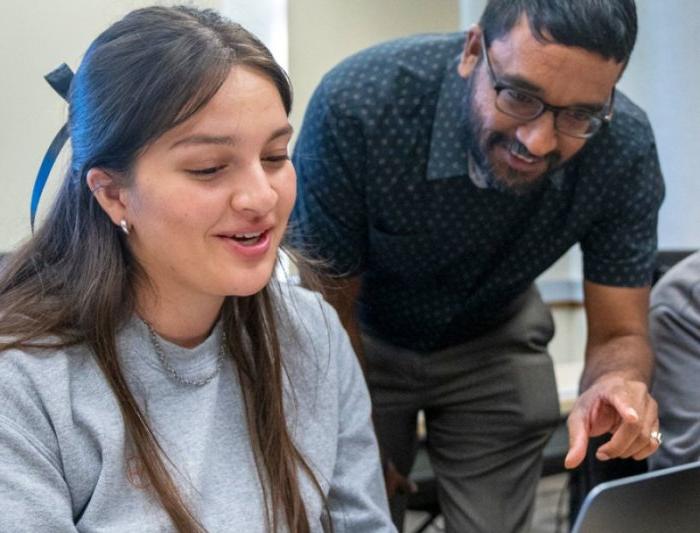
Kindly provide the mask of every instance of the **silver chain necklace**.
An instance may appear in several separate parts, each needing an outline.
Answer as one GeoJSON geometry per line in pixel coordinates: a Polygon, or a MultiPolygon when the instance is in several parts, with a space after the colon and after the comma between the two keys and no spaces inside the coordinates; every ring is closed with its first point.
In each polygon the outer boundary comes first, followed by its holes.
{"type": "Polygon", "coordinates": [[[201,387],[209,383],[212,379],[218,375],[222,367],[226,350],[226,336],[224,331],[222,334],[222,340],[217,358],[216,367],[210,375],[198,380],[192,380],[181,375],[170,365],[166,358],[162,347],[153,328],[148,322],[144,321],[148,329],[151,342],[161,364],[174,380],[184,385],[189,386],[201,387]]]}

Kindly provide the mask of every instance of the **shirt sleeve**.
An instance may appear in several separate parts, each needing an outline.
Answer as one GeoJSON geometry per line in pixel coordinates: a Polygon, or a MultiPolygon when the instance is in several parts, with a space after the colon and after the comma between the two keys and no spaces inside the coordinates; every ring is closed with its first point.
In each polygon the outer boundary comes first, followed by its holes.
{"type": "Polygon", "coordinates": [[[25,532],[51,531],[60,533],[77,531],[73,520],[70,493],[62,475],[59,462],[49,450],[33,437],[4,416],[0,415],[0,499],[3,509],[0,515],[0,531],[25,532]]]}
{"type": "Polygon", "coordinates": [[[652,292],[649,320],[650,337],[655,354],[655,367],[651,393],[658,403],[660,428],[665,438],[659,450],[648,459],[652,469],[664,468],[693,461],[700,460],[700,418],[697,413],[700,402],[700,389],[697,384],[697,377],[700,373],[700,287],[700,254],[696,254],[663,276],[652,292]]]}
{"type": "Polygon", "coordinates": [[[640,287],[650,285],[657,245],[657,230],[658,212],[664,196],[664,186],[655,144],[652,140],[645,152],[631,164],[624,166],[615,161],[610,163],[620,167],[606,192],[604,215],[581,241],[581,246],[584,256],[584,278],[592,282],[620,287],[640,287]]]}
{"type": "Polygon", "coordinates": [[[331,104],[329,82],[325,81],[317,89],[308,106],[302,128],[294,149],[293,160],[298,178],[298,195],[290,226],[292,243],[313,257],[326,261],[332,272],[343,275],[351,275],[361,271],[364,262],[367,244],[367,227],[363,178],[365,170],[365,139],[360,122],[347,111],[347,103],[341,104],[346,108],[344,112],[334,110],[331,104]]]}
{"type": "Polygon", "coordinates": [[[339,420],[337,458],[329,490],[328,501],[334,528],[337,533],[397,533],[390,517],[383,476],[380,463],[378,447],[371,420],[371,401],[362,371],[345,332],[336,318],[332,327],[336,328],[334,349],[338,359],[338,390],[339,420]]]}

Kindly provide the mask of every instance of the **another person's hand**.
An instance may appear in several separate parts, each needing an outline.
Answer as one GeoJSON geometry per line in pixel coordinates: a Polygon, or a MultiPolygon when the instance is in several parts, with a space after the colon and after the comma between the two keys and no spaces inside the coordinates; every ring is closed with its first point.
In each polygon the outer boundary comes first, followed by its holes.
{"type": "Polygon", "coordinates": [[[602,376],[577,399],[568,418],[569,450],[565,460],[565,468],[574,468],[582,462],[587,450],[589,438],[608,433],[612,434],[610,441],[600,446],[596,452],[596,457],[603,461],[614,458],[632,458],[642,460],[656,451],[661,443],[657,403],[649,394],[647,385],[639,381],[628,380],[617,374],[607,374],[602,376]]]}
{"type": "Polygon", "coordinates": [[[387,460],[384,465],[384,474],[388,498],[392,498],[397,494],[409,494],[417,492],[417,485],[407,477],[402,475],[396,468],[391,460],[387,460]]]}

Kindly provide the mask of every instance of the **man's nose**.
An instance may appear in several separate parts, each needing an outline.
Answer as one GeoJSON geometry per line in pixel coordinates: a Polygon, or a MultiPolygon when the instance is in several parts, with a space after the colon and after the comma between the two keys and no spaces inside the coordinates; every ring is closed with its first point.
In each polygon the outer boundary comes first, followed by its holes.
{"type": "Polygon", "coordinates": [[[528,150],[531,154],[537,157],[543,157],[555,151],[558,143],[558,134],[555,127],[555,117],[553,112],[549,111],[545,111],[542,115],[528,122],[521,124],[516,131],[516,137],[528,150]]]}

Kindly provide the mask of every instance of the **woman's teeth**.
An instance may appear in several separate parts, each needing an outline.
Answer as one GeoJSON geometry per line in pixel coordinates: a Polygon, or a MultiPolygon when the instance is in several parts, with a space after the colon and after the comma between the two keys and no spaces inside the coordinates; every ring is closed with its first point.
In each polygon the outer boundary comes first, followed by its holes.
{"type": "Polygon", "coordinates": [[[244,245],[250,245],[256,243],[264,232],[256,232],[254,233],[248,233],[234,234],[233,239],[234,239],[244,245]]]}

